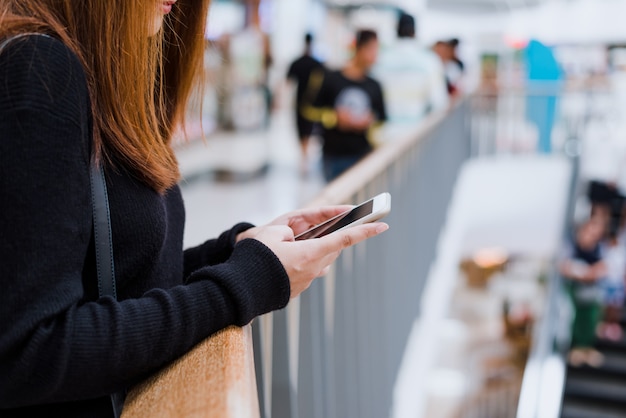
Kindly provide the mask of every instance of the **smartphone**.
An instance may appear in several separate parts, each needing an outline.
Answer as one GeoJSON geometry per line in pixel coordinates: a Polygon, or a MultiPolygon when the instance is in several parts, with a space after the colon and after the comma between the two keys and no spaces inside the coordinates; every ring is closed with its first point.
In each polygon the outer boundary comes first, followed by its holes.
{"type": "Polygon", "coordinates": [[[330,219],[296,236],[294,240],[301,240],[322,237],[336,231],[350,227],[379,220],[388,214],[391,208],[391,197],[389,193],[382,193],[368,200],[353,208],[330,219]]]}

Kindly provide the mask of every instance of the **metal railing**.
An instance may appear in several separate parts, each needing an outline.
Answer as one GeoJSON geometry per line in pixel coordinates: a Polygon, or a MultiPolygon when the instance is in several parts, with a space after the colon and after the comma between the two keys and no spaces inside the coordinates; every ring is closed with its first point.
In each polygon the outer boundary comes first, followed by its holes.
{"type": "Polygon", "coordinates": [[[613,117],[615,103],[608,87],[603,85],[583,85],[554,83],[532,87],[525,86],[504,86],[496,90],[491,89],[481,90],[471,95],[471,120],[472,156],[549,152],[564,153],[569,156],[578,153],[578,140],[585,135],[585,131],[592,121],[605,121],[613,117]],[[542,149],[542,136],[547,133],[552,141],[548,149],[542,149]]]}
{"type": "Polygon", "coordinates": [[[392,197],[392,212],[386,219],[391,228],[386,233],[344,251],[327,276],[314,282],[307,291],[284,310],[262,317],[253,324],[259,398],[263,418],[322,418],[376,418],[389,416],[392,405],[392,392],[412,324],[420,312],[420,297],[431,263],[435,256],[436,245],[459,169],[470,154],[468,121],[469,103],[463,100],[448,112],[432,116],[413,131],[384,145],[323,190],[312,206],[359,202],[386,190],[392,197]]]}

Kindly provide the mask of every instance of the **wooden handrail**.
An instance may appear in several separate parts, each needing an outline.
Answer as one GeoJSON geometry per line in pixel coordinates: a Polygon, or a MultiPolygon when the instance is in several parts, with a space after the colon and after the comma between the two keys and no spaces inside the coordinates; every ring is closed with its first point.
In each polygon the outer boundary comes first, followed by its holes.
{"type": "Polygon", "coordinates": [[[197,417],[202,418],[256,418],[260,415],[256,385],[251,328],[250,325],[242,328],[232,327],[219,332],[201,343],[184,356],[130,391],[125,404],[122,418],[158,417],[163,418],[197,417]]]}

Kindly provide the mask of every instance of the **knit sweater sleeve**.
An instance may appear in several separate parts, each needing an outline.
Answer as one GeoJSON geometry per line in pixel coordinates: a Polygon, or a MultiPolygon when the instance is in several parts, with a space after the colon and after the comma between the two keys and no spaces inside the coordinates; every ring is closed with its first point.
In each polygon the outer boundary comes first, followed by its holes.
{"type": "Polygon", "coordinates": [[[84,73],[78,59],[58,40],[33,35],[27,41],[15,41],[0,54],[0,222],[0,331],[0,409],[47,403],[92,399],[124,388],[180,356],[203,339],[220,329],[232,324],[243,325],[258,315],[284,306],[289,298],[289,284],[286,272],[275,255],[260,242],[248,239],[236,244],[223,263],[197,268],[190,283],[166,289],[153,288],[138,297],[118,301],[110,297],[85,300],[85,284],[96,280],[85,261],[93,249],[91,245],[92,228],[89,183],[89,97],[84,73]]]}
{"type": "Polygon", "coordinates": [[[229,230],[225,231],[216,239],[209,240],[198,246],[187,249],[184,253],[184,277],[187,278],[195,271],[200,268],[210,265],[214,265],[225,262],[231,255],[235,245],[237,235],[253,227],[253,225],[248,223],[239,223],[229,230]]]}

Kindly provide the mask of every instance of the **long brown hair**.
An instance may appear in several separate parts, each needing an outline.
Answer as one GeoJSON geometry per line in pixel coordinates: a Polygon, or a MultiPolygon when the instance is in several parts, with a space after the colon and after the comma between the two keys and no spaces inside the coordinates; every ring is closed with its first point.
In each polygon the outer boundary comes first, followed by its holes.
{"type": "Polygon", "coordinates": [[[114,165],[120,164],[141,181],[161,193],[176,183],[179,178],[178,164],[171,146],[171,137],[176,126],[184,121],[186,103],[198,78],[202,74],[205,21],[210,0],[179,0],[164,20],[163,28],[155,35],[150,34],[160,0],[2,0],[0,7],[0,39],[19,33],[32,32],[52,34],[74,51],[84,65],[91,97],[94,126],[94,143],[97,159],[114,165]]]}

